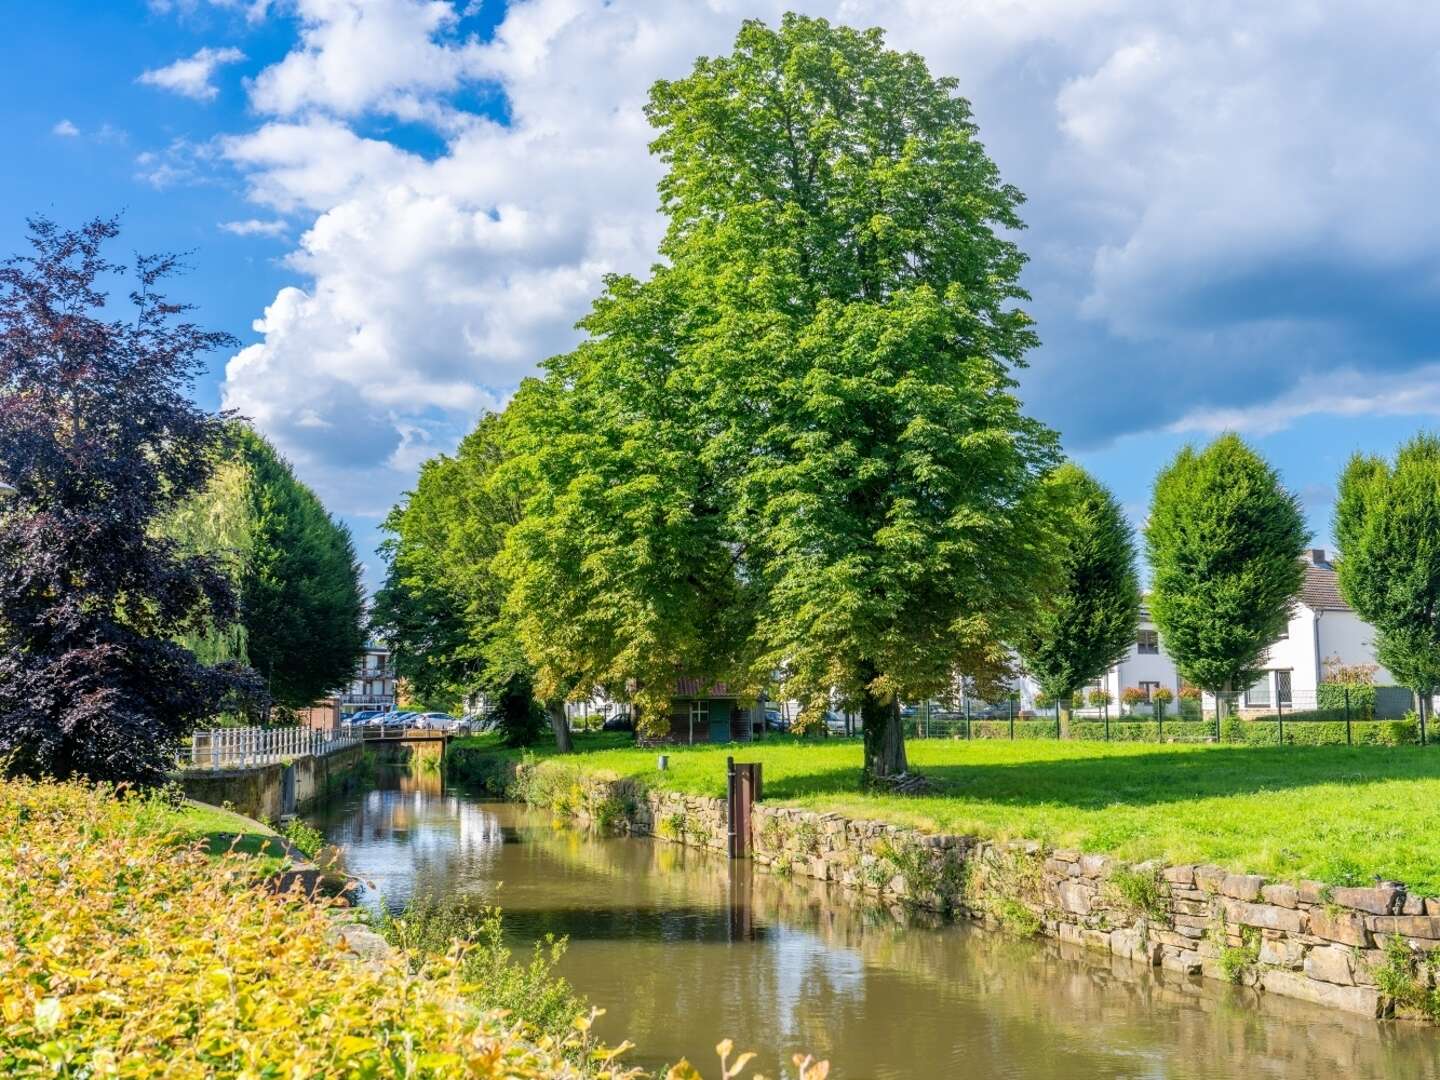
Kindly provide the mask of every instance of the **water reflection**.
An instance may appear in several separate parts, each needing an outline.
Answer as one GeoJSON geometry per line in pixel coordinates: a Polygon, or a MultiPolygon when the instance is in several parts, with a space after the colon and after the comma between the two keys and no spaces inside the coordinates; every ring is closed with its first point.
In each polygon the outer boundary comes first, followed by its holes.
{"type": "Polygon", "coordinates": [[[1391,1026],[1210,983],[1197,983],[1056,943],[1018,941],[899,909],[887,910],[804,878],[787,882],[708,854],[645,839],[599,838],[512,805],[487,802],[441,787],[438,776],[396,774],[316,819],[331,839],[346,846],[349,869],[373,883],[365,902],[401,908],[412,895],[430,893],[465,903],[497,902],[505,908],[507,930],[521,947],[550,931],[571,937],[563,971],[581,991],[607,1010],[601,1034],[631,1037],[643,1051],[637,1062],[653,1066],[685,1056],[708,1064],[712,1046],[727,1034],[759,1052],[769,1074],[800,1048],[832,1058],[836,1076],[889,1078],[942,1076],[1107,1078],[1292,1077],[1415,1077],[1440,1075],[1440,1041],[1431,1030],[1391,1026]]]}

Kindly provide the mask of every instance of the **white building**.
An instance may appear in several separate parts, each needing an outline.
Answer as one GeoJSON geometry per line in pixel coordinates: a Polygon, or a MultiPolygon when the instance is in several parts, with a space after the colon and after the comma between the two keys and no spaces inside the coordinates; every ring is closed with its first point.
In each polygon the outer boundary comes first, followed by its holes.
{"type": "Polygon", "coordinates": [[[381,643],[367,643],[351,684],[339,696],[340,710],[347,714],[360,711],[393,711],[396,703],[395,675],[389,649],[381,643]]]}
{"type": "MultiPolygon", "coordinates": [[[[1391,675],[1376,662],[1373,628],[1359,617],[1340,595],[1336,572],[1323,549],[1312,549],[1306,559],[1304,583],[1285,634],[1271,645],[1264,660],[1265,675],[1242,694],[1240,707],[1268,711],[1277,707],[1303,709],[1314,708],[1326,661],[1333,658],[1346,665],[1376,664],[1373,680],[1378,686],[1394,682],[1391,675]]],[[[1135,687],[1149,695],[1163,686],[1177,699],[1182,681],[1146,608],[1142,607],[1137,639],[1126,657],[1098,682],[1098,687],[1109,692],[1114,703],[1119,706],[1123,689],[1135,687]]],[[[1027,678],[1021,697],[1029,707],[1035,688],[1027,678]]],[[[1177,711],[1178,704],[1170,705],[1170,712],[1177,711]]]]}

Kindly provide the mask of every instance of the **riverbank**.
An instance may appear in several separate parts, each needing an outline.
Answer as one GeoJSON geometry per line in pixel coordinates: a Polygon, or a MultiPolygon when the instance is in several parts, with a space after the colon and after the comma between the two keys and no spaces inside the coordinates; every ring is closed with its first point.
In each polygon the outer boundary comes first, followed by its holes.
{"type": "MultiPolygon", "coordinates": [[[[1440,837],[1421,808],[1440,802],[1440,747],[1245,747],[1190,744],[1132,744],[1038,740],[912,740],[908,745],[910,764],[934,783],[934,793],[916,797],[869,793],[860,789],[861,748],[857,740],[804,741],[772,737],[753,744],[667,748],[669,769],[656,770],[657,751],[630,746],[627,736],[577,735],[577,753],[563,760],[588,774],[632,779],[652,790],[723,797],[726,756],[763,763],[766,803],[880,821],[935,834],[968,835],[996,841],[1024,840],[1136,862],[1211,864],[1287,882],[1311,880],[1334,886],[1366,886],[1377,878],[1402,882],[1424,895],[1440,895],[1440,837]]],[[[483,737],[456,741],[447,752],[451,775],[483,774],[499,762],[518,762],[524,755],[483,737]]],[[[529,752],[538,761],[557,756],[544,744],[529,752]]]]}
{"type": "Polygon", "coordinates": [[[335,903],[267,890],[250,854],[211,854],[212,841],[231,833],[264,845],[274,839],[227,812],[71,784],[0,781],[0,1074],[7,1076],[153,1075],[158,1062],[172,1076],[620,1077],[632,1074],[602,1062],[576,1068],[588,1056],[578,1029],[564,1045],[528,1040],[523,1021],[470,1008],[458,956],[429,956],[419,969],[391,949],[371,949],[362,961],[346,938],[355,915],[335,903]]]}
{"type": "MultiPolygon", "coordinates": [[[[823,746],[746,747],[745,757],[766,762],[766,804],[754,808],[751,841],[756,861],[783,875],[812,876],[896,902],[952,912],[1013,933],[1053,937],[1187,976],[1218,979],[1371,1017],[1440,1020],[1440,990],[1430,957],[1440,950],[1440,900],[1387,880],[1341,885],[1309,879],[1288,883],[1206,862],[1125,861],[1102,853],[1023,840],[934,832],[884,819],[895,797],[855,795],[869,815],[775,805],[770,763],[795,766],[797,755],[820,754],[823,746]]],[[[604,751],[559,759],[519,761],[477,742],[452,759],[452,769],[482,774],[514,796],[571,815],[688,845],[724,849],[726,802],[715,795],[692,793],[706,764],[720,764],[726,748],[675,752],[675,771],[653,782],[633,766],[630,775],[598,765],[632,757],[637,751],[604,751]]],[[[805,773],[783,772],[779,788],[823,775],[813,767],[805,773]]],[[[1125,756],[1111,754],[1111,770],[1122,793],[1125,756]]],[[[1192,752],[1180,762],[1215,763],[1192,752]]],[[[1406,760],[1399,767],[1423,770],[1424,764],[1406,760]]],[[[944,799],[932,794],[917,804],[944,799]]]]}

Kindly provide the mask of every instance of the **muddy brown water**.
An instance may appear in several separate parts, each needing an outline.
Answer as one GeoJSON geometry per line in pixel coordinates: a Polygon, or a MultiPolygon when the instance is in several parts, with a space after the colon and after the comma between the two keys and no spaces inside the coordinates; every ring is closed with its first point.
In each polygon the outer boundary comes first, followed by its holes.
{"type": "Polygon", "coordinates": [[[517,953],[548,933],[569,936],[561,971],[591,1002],[607,1010],[597,1029],[609,1041],[634,1040],[631,1062],[653,1068],[685,1056],[714,1074],[714,1045],[726,1036],[760,1055],[756,1065],[771,1077],[801,1049],[828,1059],[839,1078],[1098,1078],[1440,1077],[1440,1031],[1382,1023],[1205,981],[1189,980],[1054,942],[1022,941],[927,915],[884,908],[832,885],[801,879],[787,881],[712,854],[650,839],[600,835],[553,821],[549,814],[442,787],[439,777],[383,769],[375,787],[325,807],[310,820],[345,849],[348,869],[370,883],[363,902],[399,911],[415,895],[428,894],[462,904],[498,903],[517,953]]]}

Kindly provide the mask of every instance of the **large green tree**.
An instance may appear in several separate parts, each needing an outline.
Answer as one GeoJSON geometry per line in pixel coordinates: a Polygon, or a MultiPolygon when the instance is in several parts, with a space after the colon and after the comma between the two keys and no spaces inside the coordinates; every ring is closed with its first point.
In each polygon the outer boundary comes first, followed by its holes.
{"type": "MultiPolygon", "coordinates": [[[[478,691],[491,702],[510,742],[528,743],[536,732],[532,718],[541,710],[534,693],[535,673],[515,635],[512,621],[501,613],[506,587],[494,564],[508,533],[520,519],[522,472],[503,467],[513,454],[508,444],[514,424],[511,413],[486,415],[452,455],[440,455],[424,463],[416,487],[390,514],[383,527],[389,535],[382,549],[388,567],[386,581],[376,596],[374,622],[384,631],[394,654],[397,671],[420,698],[455,706],[478,691]]],[[[568,752],[571,744],[561,696],[554,696],[545,708],[560,749],[568,752]]]]}
{"type": "Polygon", "coordinates": [[[838,692],[865,717],[866,772],[881,777],[906,771],[897,698],[946,692],[967,668],[990,667],[1033,608],[1035,580],[1048,561],[1038,510],[1040,478],[1057,461],[1053,433],[1022,415],[1011,373],[1035,341],[1018,280],[1025,258],[1005,233],[1019,228],[1020,193],[1001,181],[951,80],[932,77],[919,57],[885,49],[880,31],[858,32],[790,14],[778,29],[746,22],[730,55],[700,60],[687,78],[654,86],[648,111],[667,170],[659,190],[670,224],[651,278],[613,277],[584,327],[589,337],[574,353],[550,362],[529,452],[537,484],[507,556],[523,638],[547,680],[561,673],[597,684],[630,684],[651,713],[663,710],[678,671],[758,688],[777,670],[814,715],[838,692]]]}
{"type": "Polygon", "coordinates": [[[1202,450],[1186,446],[1156,480],[1144,538],[1152,575],[1150,610],[1181,675],[1196,685],[1216,693],[1243,690],[1258,678],[1266,651],[1287,626],[1304,579],[1302,558],[1309,535],[1297,498],[1283,487],[1275,470],[1235,434],[1224,434],[1202,450]]]}
{"type": "Polygon", "coordinates": [[[1078,466],[1069,462],[1056,470],[1049,482],[1057,505],[1048,525],[1056,535],[1058,568],[1046,603],[1021,632],[1016,642],[1023,662],[1044,693],[1055,700],[1068,700],[1076,690],[1103,674],[1123,658],[1134,643],[1139,616],[1139,587],[1133,531],[1113,493],[1078,466]]]}
{"type": "Polygon", "coordinates": [[[330,515],[314,492],[299,480],[291,467],[265,439],[244,423],[230,423],[208,488],[177,507],[159,527],[188,550],[214,557],[234,583],[241,599],[238,621],[212,622],[183,639],[200,656],[249,662],[265,682],[275,704],[287,709],[304,708],[350,682],[365,643],[363,594],[358,563],[348,528],[330,515]]]}
{"type": "Polygon", "coordinates": [[[247,634],[247,649],[252,666],[264,677],[275,703],[294,708],[306,707],[351,681],[365,644],[365,615],[361,571],[348,528],[329,513],[315,493],[297,478],[292,468],[267,441],[246,426],[236,432],[238,451],[252,474],[248,493],[253,523],[253,546],[241,575],[242,612],[247,634]]]}
{"type": "Polygon", "coordinates": [[[1008,234],[1020,228],[1021,193],[1003,182],[979,141],[969,108],[952,79],[933,77],[919,56],[886,49],[880,30],[859,32],[788,14],[778,29],[746,22],[728,56],[700,60],[689,77],[654,88],[649,113],[660,133],[653,146],[669,167],[660,189],[672,221],[662,250],[689,282],[690,310],[704,312],[706,326],[689,337],[707,414],[718,418],[715,458],[754,600],[758,666],[785,672],[787,690],[817,714],[835,691],[863,715],[866,773],[874,779],[907,771],[897,700],[944,694],[965,670],[986,668],[1029,617],[1048,554],[1038,511],[1040,478],[1055,462],[1055,437],[1021,412],[1012,373],[1035,342],[1018,277],[1026,259],[1008,234]]]}
{"type": "Polygon", "coordinates": [[[1416,690],[1424,717],[1430,696],[1440,687],[1440,437],[1422,433],[1401,447],[1393,464],[1374,456],[1354,455],[1341,475],[1334,519],[1334,532],[1339,549],[1337,569],[1341,591],[1354,610],[1378,631],[1377,657],[1399,682],[1416,690]]]}

